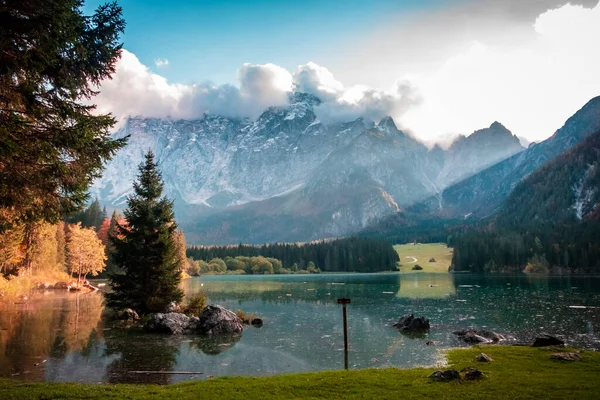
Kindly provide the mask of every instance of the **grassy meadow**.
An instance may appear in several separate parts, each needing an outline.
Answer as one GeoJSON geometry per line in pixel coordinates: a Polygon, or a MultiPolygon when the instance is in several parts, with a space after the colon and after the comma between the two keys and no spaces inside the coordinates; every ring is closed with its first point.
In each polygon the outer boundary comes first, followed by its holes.
{"type": "Polygon", "coordinates": [[[428,378],[435,369],[429,368],[336,371],[264,377],[228,377],[163,386],[151,385],[48,383],[32,383],[13,380],[0,380],[0,398],[5,399],[173,399],[181,400],[188,399],[291,399],[420,399],[425,398],[448,399],[595,399],[600,398],[600,386],[596,380],[600,372],[600,353],[591,351],[581,351],[582,361],[553,361],[549,356],[558,349],[503,346],[483,346],[466,349],[451,350],[448,354],[449,368],[460,370],[467,367],[476,367],[484,373],[483,378],[473,381],[435,382],[428,378]],[[483,351],[495,360],[489,364],[475,361],[476,356],[483,351]]]}
{"type": "Polygon", "coordinates": [[[445,243],[430,243],[426,244],[407,244],[393,246],[398,253],[400,258],[400,272],[417,272],[440,273],[448,273],[448,269],[451,263],[452,257],[452,248],[448,248],[445,243]],[[424,269],[421,271],[416,271],[412,270],[413,266],[418,264],[424,269]],[[435,262],[430,262],[431,259],[435,259],[435,262]]]}

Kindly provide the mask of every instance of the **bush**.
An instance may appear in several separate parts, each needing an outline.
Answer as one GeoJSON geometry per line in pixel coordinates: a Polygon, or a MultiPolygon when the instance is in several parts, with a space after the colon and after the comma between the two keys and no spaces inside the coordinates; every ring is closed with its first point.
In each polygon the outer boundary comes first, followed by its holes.
{"type": "Polygon", "coordinates": [[[240,309],[238,309],[236,313],[236,314],[244,324],[249,324],[253,321],[252,320],[256,318],[255,313],[253,313],[249,315],[240,309]]]}
{"type": "Polygon", "coordinates": [[[191,315],[195,316],[199,315],[206,306],[208,302],[208,298],[205,292],[201,290],[201,291],[194,294],[190,297],[188,301],[188,305],[184,309],[184,313],[187,315],[191,315]]]}
{"type": "Polygon", "coordinates": [[[417,264],[413,266],[412,269],[413,270],[423,270],[423,268],[419,265],[417,264]]]}

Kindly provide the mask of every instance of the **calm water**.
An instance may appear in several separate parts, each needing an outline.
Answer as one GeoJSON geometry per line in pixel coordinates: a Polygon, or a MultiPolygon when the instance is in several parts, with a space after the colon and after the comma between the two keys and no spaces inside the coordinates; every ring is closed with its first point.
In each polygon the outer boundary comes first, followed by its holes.
{"type": "Polygon", "coordinates": [[[102,295],[40,294],[25,304],[0,305],[0,376],[32,380],[91,382],[145,382],[166,383],[226,375],[262,375],[343,368],[343,344],[341,309],[336,303],[337,297],[350,297],[353,303],[348,307],[350,347],[350,364],[352,368],[425,366],[443,363],[442,349],[462,345],[450,332],[467,327],[485,328],[514,336],[516,342],[528,342],[536,333],[546,332],[562,335],[569,344],[600,349],[600,278],[409,274],[349,274],[345,275],[240,276],[205,277],[188,280],[184,283],[187,295],[199,290],[201,282],[211,301],[237,311],[255,312],[266,320],[263,328],[248,328],[241,337],[226,337],[215,341],[193,336],[176,337],[145,334],[102,319],[102,295]],[[424,338],[407,338],[390,326],[402,315],[411,312],[427,316],[433,324],[431,332],[424,338]],[[138,375],[129,373],[136,370],[195,371],[204,375],[138,375]],[[436,341],[436,346],[426,346],[428,340],[436,341]]]}

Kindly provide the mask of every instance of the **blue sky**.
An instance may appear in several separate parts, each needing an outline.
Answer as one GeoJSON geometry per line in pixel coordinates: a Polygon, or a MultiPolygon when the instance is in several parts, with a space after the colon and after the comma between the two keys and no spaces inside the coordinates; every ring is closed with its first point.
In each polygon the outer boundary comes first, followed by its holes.
{"type": "MultiPolygon", "coordinates": [[[[429,9],[439,4],[442,0],[305,0],[301,1],[263,0],[254,1],[226,0],[217,1],[167,0],[120,0],[127,24],[124,40],[125,48],[137,55],[141,62],[155,69],[154,59],[169,59],[169,66],[161,69],[161,74],[174,82],[185,83],[208,80],[218,83],[232,82],[235,78],[235,71],[245,62],[262,64],[270,62],[291,70],[298,65],[311,61],[319,63],[322,59],[330,59],[340,50],[350,46],[371,31],[404,13],[429,9]]],[[[86,11],[90,12],[104,1],[87,0],[86,11]]]]}
{"type": "MultiPolygon", "coordinates": [[[[290,90],[300,90],[315,94],[325,101],[316,114],[324,119],[348,121],[359,116],[376,120],[389,114],[400,127],[426,142],[441,142],[459,134],[467,134],[499,121],[514,133],[530,140],[541,140],[549,136],[591,98],[600,95],[600,53],[589,50],[600,46],[600,7],[597,0],[261,0],[254,1],[119,0],[127,25],[123,40],[125,49],[112,80],[103,84],[96,102],[100,111],[111,112],[119,118],[135,115],[156,117],[197,118],[207,113],[254,117],[267,107],[285,104],[290,90]],[[168,65],[155,65],[157,59],[168,60],[168,65]]],[[[107,0],[87,0],[84,11],[88,13],[107,0]]]]}

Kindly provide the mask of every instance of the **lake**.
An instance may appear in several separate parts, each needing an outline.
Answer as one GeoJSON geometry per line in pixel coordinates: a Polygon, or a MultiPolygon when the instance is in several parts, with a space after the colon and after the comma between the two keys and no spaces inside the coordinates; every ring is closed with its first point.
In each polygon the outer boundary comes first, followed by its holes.
{"type": "Polygon", "coordinates": [[[515,343],[527,343],[538,333],[546,332],[562,336],[570,345],[600,350],[600,277],[561,277],[406,273],[377,274],[234,276],[209,276],[184,280],[183,285],[187,295],[202,289],[207,292],[211,303],[220,304],[234,311],[240,309],[264,318],[263,328],[248,327],[241,337],[225,337],[214,340],[193,336],[178,337],[146,334],[102,318],[102,294],[40,293],[24,304],[0,304],[0,376],[40,381],[107,382],[152,382],[161,384],[228,375],[267,375],[343,368],[343,335],[341,306],[336,303],[338,297],[351,297],[348,313],[350,368],[369,368],[430,366],[444,364],[444,349],[463,345],[451,332],[468,327],[484,328],[513,336],[515,343]],[[430,318],[433,327],[427,336],[419,338],[405,337],[391,326],[400,317],[409,312],[430,318]],[[183,371],[202,372],[202,375],[159,375],[131,374],[136,370],[183,371]]]}

